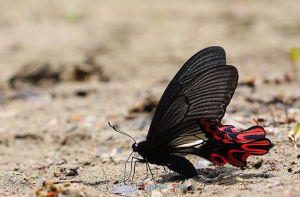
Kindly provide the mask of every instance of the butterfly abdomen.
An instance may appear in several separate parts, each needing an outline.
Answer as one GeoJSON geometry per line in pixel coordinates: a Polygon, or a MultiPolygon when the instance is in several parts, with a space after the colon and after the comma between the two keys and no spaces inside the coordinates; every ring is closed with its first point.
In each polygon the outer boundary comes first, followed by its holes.
{"type": "Polygon", "coordinates": [[[165,158],[167,159],[166,164],[167,167],[172,170],[178,173],[183,175],[188,178],[191,178],[197,176],[197,172],[192,163],[185,158],[180,156],[174,155],[169,155],[165,158]]]}

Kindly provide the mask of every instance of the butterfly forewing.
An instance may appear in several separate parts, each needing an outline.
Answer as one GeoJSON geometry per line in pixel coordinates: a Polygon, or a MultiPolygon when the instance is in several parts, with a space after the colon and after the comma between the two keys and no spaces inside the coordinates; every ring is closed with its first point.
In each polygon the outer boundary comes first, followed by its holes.
{"type": "Polygon", "coordinates": [[[185,113],[189,112],[188,111],[189,105],[186,101],[187,98],[185,96],[180,98],[179,93],[193,81],[202,73],[206,70],[222,65],[226,65],[226,57],[224,49],[221,47],[209,47],[202,50],[197,53],[188,60],[178,72],[172,80],[166,89],[157,107],[157,109],[153,117],[147,137],[146,141],[150,144],[156,139],[163,135],[165,130],[173,127],[177,125],[182,122],[182,116],[176,119],[173,117],[169,117],[173,114],[169,112],[174,110],[176,102],[181,104],[184,109],[180,109],[182,114],[185,109],[185,113]],[[162,124],[162,122],[167,123],[161,120],[171,119],[171,122],[168,122],[167,125],[162,124]]]}
{"type": "Polygon", "coordinates": [[[190,106],[190,109],[186,115],[185,119],[192,119],[209,118],[214,121],[220,122],[223,117],[225,113],[226,108],[230,101],[233,95],[237,85],[238,77],[238,73],[235,67],[226,65],[210,69],[205,71],[201,74],[192,82],[188,84],[184,90],[184,95],[185,95],[190,106]],[[206,87],[208,83],[211,87],[206,87]]]}
{"type": "MultiPolygon", "coordinates": [[[[189,143],[193,139],[198,140],[194,137],[194,133],[197,129],[200,134],[201,132],[199,121],[202,118],[207,118],[216,122],[220,122],[230,101],[236,87],[238,78],[237,70],[232,66],[223,65],[208,69],[198,74],[198,76],[188,83],[182,89],[168,106],[168,107],[162,116],[159,122],[157,122],[159,129],[152,137],[155,142],[160,142],[161,144],[170,146],[174,143],[168,144],[175,139],[184,134],[188,140],[182,140],[182,143],[189,143]],[[206,84],[210,84],[209,89],[206,88],[206,84]]],[[[179,146],[178,141],[175,144],[179,146]]]]}

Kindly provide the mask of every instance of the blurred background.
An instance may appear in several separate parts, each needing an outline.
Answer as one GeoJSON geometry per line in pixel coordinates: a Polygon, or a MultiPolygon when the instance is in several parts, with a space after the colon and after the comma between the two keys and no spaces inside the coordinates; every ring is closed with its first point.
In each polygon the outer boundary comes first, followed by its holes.
{"type": "Polygon", "coordinates": [[[267,0],[259,1],[242,0],[220,1],[162,1],[143,2],[135,0],[129,2],[119,1],[114,2],[93,0],[89,1],[78,0],[70,1],[65,0],[60,2],[43,0],[39,1],[32,0],[26,1],[9,1],[1,0],[0,17],[0,65],[2,81],[11,76],[16,70],[31,61],[47,62],[51,64],[64,63],[80,63],[88,57],[92,58],[100,65],[110,78],[122,80],[158,78],[166,76],[171,77],[187,58],[202,48],[213,45],[219,45],[225,48],[229,58],[228,62],[238,67],[242,76],[259,75],[263,72],[277,73],[284,69],[290,64],[288,53],[291,47],[299,45],[300,33],[300,18],[298,2],[294,1],[267,0]]]}
{"type": "MultiPolygon", "coordinates": [[[[131,151],[131,141],[125,136],[119,135],[106,125],[108,120],[132,135],[139,141],[144,139],[157,103],[167,84],[188,58],[203,48],[214,45],[222,46],[227,54],[227,63],[237,67],[240,75],[239,85],[225,116],[223,122],[233,124],[239,129],[245,129],[253,125],[259,124],[265,127],[268,135],[276,145],[269,154],[263,157],[250,159],[250,167],[239,175],[240,171],[228,171],[224,168],[214,171],[215,167],[207,165],[211,173],[237,174],[240,188],[234,188],[235,184],[222,184],[216,181],[210,186],[198,181],[191,183],[197,188],[202,188],[196,192],[222,196],[227,192],[235,192],[244,196],[251,196],[253,191],[274,194],[283,194],[288,186],[288,194],[297,193],[300,183],[295,177],[300,168],[299,156],[288,136],[300,119],[299,62],[300,32],[300,7],[298,1],[288,0],[237,0],[221,1],[199,0],[130,1],[78,0],[28,0],[24,1],[10,0],[0,0],[0,194],[20,196],[21,194],[30,196],[36,191],[46,194],[51,191],[44,181],[76,180],[73,185],[80,190],[71,189],[67,190],[75,193],[79,191],[91,195],[107,194],[109,188],[121,183],[123,166],[124,161],[131,151]],[[281,180],[284,186],[273,190],[273,186],[260,188],[262,182],[264,186],[275,182],[281,180]]],[[[136,177],[140,183],[145,169],[140,169],[136,177]]],[[[154,168],[157,177],[164,172],[159,168],[154,168]]],[[[192,162],[198,162],[203,167],[201,158],[193,158],[192,162]]],[[[203,178],[206,180],[216,175],[213,174],[203,178]]],[[[177,179],[168,180],[176,183],[177,179]]]]}

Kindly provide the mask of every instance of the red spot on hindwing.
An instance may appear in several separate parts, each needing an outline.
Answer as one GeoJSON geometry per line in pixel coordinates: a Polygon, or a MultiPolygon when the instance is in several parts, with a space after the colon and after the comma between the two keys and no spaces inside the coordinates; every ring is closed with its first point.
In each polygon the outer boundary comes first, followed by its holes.
{"type": "Polygon", "coordinates": [[[227,133],[237,133],[238,132],[234,126],[230,125],[220,125],[219,129],[218,127],[219,131],[221,131],[227,133]]]}
{"type": "Polygon", "coordinates": [[[227,162],[226,158],[221,155],[220,155],[216,153],[213,153],[209,155],[209,160],[213,162],[214,163],[218,164],[219,165],[225,165],[227,162]]]}
{"type": "Polygon", "coordinates": [[[268,151],[269,150],[265,150],[264,147],[266,147],[266,148],[270,146],[271,145],[269,140],[262,140],[254,142],[250,143],[244,144],[240,147],[244,150],[252,154],[262,155],[267,153],[268,151]]]}
{"type": "Polygon", "coordinates": [[[253,141],[257,139],[260,139],[265,137],[265,132],[262,127],[253,127],[249,129],[244,131],[239,132],[239,134],[235,137],[238,139],[244,142],[248,142],[253,141]]]}
{"type": "Polygon", "coordinates": [[[228,162],[234,165],[239,166],[244,166],[246,163],[247,158],[251,155],[251,154],[245,151],[236,149],[233,149],[229,150],[227,154],[228,160],[228,162]],[[241,155],[240,157],[238,156],[241,155]]]}

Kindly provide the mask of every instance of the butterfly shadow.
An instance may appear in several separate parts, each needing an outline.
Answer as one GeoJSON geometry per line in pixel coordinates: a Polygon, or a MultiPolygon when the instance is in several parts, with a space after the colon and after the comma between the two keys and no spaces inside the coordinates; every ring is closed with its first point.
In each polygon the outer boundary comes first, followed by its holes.
{"type": "MultiPolygon", "coordinates": [[[[233,167],[227,168],[229,167],[217,166],[213,168],[202,168],[197,170],[198,176],[199,177],[193,178],[196,181],[200,183],[209,184],[219,184],[232,185],[237,183],[241,181],[240,179],[262,178],[270,178],[275,176],[264,172],[260,173],[250,173],[246,174],[238,168],[233,167]]],[[[187,178],[174,172],[170,172],[162,177],[159,182],[163,183],[174,182],[183,181],[187,178]]]]}
{"type": "MultiPolygon", "coordinates": [[[[233,173],[239,169],[231,168],[226,168],[221,166],[221,167],[218,166],[214,168],[202,168],[197,170],[198,175],[199,176],[193,179],[196,180],[196,181],[206,183],[210,182],[214,182],[218,180],[219,179],[223,179],[223,177],[228,176],[234,176],[234,174],[233,173]]],[[[182,181],[186,179],[184,176],[174,172],[171,172],[163,176],[161,180],[160,178],[160,182],[164,183],[178,181],[182,181]]]]}
{"type": "Polygon", "coordinates": [[[199,169],[197,170],[198,174],[198,176],[195,180],[202,183],[209,184],[217,184],[232,185],[242,181],[246,179],[259,178],[269,178],[274,177],[274,175],[267,173],[263,172],[259,173],[245,173],[245,171],[241,171],[241,169],[233,167],[231,168],[221,167],[223,166],[219,167],[214,168],[216,169],[207,168],[199,169]]]}

